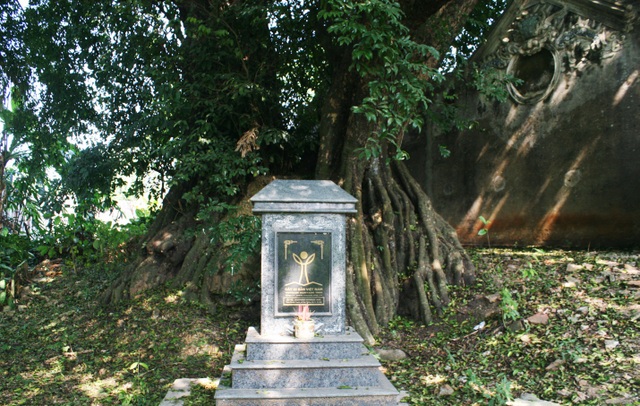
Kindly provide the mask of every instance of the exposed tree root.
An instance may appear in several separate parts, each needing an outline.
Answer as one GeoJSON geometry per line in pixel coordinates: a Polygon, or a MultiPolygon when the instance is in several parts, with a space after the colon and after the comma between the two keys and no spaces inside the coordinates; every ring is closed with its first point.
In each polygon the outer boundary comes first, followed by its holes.
{"type": "Polygon", "coordinates": [[[389,164],[376,160],[364,169],[357,164],[349,180],[361,179],[357,186],[350,182],[345,182],[348,191],[358,198],[358,215],[350,221],[348,240],[350,244],[348,256],[348,287],[350,291],[347,298],[349,313],[352,323],[365,339],[372,341],[380,326],[387,323],[397,312],[403,300],[417,299],[417,305],[404,306],[414,309],[414,317],[428,323],[433,320],[432,308],[439,314],[450,301],[447,284],[458,284],[471,283],[475,277],[473,265],[457,239],[455,232],[434,210],[428,197],[402,164],[396,162],[389,164]],[[401,286],[410,286],[416,293],[409,295],[401,291],[401,286]],[[362,176],[357,176],[357,170],[361,170],[362,176]]]}
{"type": "MultiPolygon", "coordinates": [[[[255,293],[247,286],[256,286],[260,276],[259,253],[248,258],[242,266],[233,273],[226,272],[225,262],[227,253],[224,248],[224,242],[213,243],[209,227],[195,222],[196,209],[184,210],[185,205],[181,198],[184,188],[177,187],[168,194],[163,203],[163,208],[147,233],[147,238],[138,256],[120,275],[101,296],[101,302],[106,305],[119,302],[130,298],[145,290],[151,289],[165,283],[174,288],[182,290],[184,300],[197,301],[204,305],[209,312],[215,312],[218,304],[233,305],[256,298],[252,297],[255,293]],[[235,296],[229,294],[237,287],[241,288],[235,296]]],[[[267,184],[272,179],[262,176],[249,186],[248,197],[237,204],[239,208],[235,214],[244,215],[251,213],[251,205],[247,199],[267,184]]]]}

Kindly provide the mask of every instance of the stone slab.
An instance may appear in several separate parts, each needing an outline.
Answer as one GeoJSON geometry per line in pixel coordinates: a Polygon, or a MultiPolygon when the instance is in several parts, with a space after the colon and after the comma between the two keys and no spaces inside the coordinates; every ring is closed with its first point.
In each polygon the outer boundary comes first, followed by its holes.
{"type": "Polygon", "coordinates": [[[260,335],[255,328],[251,327],[247,332],[246,341],[246,359],[250,361],[257,360],[295,360],[335,358],[337,354],[342,358],[357,358],[370,352],[364,347],[362,337],[349,327],[344,335],[333,335],[317,336],[311,339],[304,340],[289,336],[283,336],[277,337],[260,335]]]}
{"type": "Polygon", "coordinates": [[[362,387],[360,388],[346,388],[342,389],[332,388],[292,389],[285,389],[256,391],[252,389],[243,390],[239,389],[228,389],[216,393],[216,406],[223,406],[386,406],[398,404],[398,392],[392,388],[370,387],[362,387]]]}
{"type": "Polygon", "coordinates": [[[356,359],[297,360],[271,360],[245,361],[243,353],[235,353],[230,365],[232,372],[232,383],[234,389],[264,389],[297,388],[376,386],[386,379],[379,369],[380,364],[372,355],[366,355],[356,359]]]}
{"type": "Polygon", "coordinates": [[[181,406],[184,404],[184,400],[190,396],[191,388],[194,384],[217,387],[219,384],[219,380],[212,381],[210,378],[180,378],[175,380],[171,387],[163,399],[159,406],[181,406]]]}
{"type": "Polygon", "coordinates": [[[355,204],[357,200],[331,181],[323,180],[275,180],[251,198],[255,213],[331,213],[356,213],[355,204]]]}
{"type": "MultiPolygon", "coordinates": [[[[302,344],[293,342],[290,337],[276,338],[262,337],[253,329],[247,334],[249,343],[236,346],[231,363],[225,367],[215,396],[217,406],[246,405],[256,406],[265,405],[279,406],[322,405],[330,406],[349,405],[404,405],[399,401],[403,396],[393,386],[382,372],[378,360],[368,353],[352,359],[265,360],[246,360],[245,355],[252,342],[268,342],[295,347],[302,344]]],[[[361,337],[356,333],[334,338],[344,341],[343,345],[354,343],[360,344],[361,337]]],[[[315,342],[322,338],[314,338],[315,342]]],[[[339,350],[334,354],[340,354],[339,350]]]]}
{"type": "Polygon", "coordinates": [[[405,395],[398,392],[386,378],[381,380],[379,385],[362,387],[329,387],[307,388],[274,388],[258,390],[254,389],[241,389],[231,388],[221,383],[215,396],[217,406],[260,406],[264,405],[277,406],[360,406],[368,405],[375,406],[404,405],[398,402],[405,395]]]}

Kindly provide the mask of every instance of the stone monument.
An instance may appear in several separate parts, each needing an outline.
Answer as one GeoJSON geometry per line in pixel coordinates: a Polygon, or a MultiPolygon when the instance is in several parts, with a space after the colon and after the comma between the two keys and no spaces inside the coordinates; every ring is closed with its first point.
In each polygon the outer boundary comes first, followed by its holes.
{"type": "Polygon", "coordinates": [[[399,393],[381,372],[379,362],[371,355],[363,344],[363,339],[352,329],[346,326],[346,215],[356,213],[355,205],[357,200],[331,181],[275,180],[252,198],[254,212],[262,215],[262,288],[260,332],[250,327],[244,345],[237,345],[230,365],[226,367],[216,394],[216,405],[389,405],[398,404],[399,393]],[[298,338],[293,335],[294,320],[301,317],[301,309],[316,322],[315,335],[308,338],[298,338]]]}

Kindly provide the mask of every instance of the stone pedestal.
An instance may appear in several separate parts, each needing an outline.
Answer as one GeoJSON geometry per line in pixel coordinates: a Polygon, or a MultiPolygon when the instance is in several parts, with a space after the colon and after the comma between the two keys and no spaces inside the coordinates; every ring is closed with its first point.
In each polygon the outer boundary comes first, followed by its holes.
{"type": "Polygon", "coordinates": [[[295,181],[275,180],[253,197],[254,212],[262,214],[262,300],[260,332],[250,327],[244,345],[237,345],[230,365],[226,367],[216,394],[216,405],[398,405],[399,394],[380,370],[380,364],[367,350],[361,337],[346,325],[345,279],[346,275],[346,215],[354,213],[356,200],[331,181],[295,181]],[[292,333],[293,323],[300,304],[308,306],[318,327],[315,337],[307,339],[294,338],[292,333]]]}

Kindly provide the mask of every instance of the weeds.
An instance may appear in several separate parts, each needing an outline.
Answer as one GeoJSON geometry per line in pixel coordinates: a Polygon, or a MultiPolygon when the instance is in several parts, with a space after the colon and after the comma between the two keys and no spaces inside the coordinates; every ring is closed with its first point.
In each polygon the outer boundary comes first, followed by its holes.
{"type": "Polygon", "coordinates": [[[491,222],[487,220],[484,216],[479,216],[478,219],[482,222],[483,226],[478,232],[477,235],[480,236],[486,236],[487,242],[488,244],[488,248],[492,248],[491,247],[489,232],[490,224],[491,222]]]}
{"type": "Polygon", "coordinates": [[[640,386],[640,356],[640,331],[637,327],[640,313],[636,308],[640,297],[640,291],[627,288],[634,285],[624,281],[640,279],[638,253],[592,253],[546,250],[491,250],[472,250],[471,255],[480,270],[479,281],[474,287],[456,290],[456,307],[447,309],[445,317],[430,326],[415,325],[410,331],[398,328],[403,320],[395,320],[380,336],[386,347],[400,347],[411,355],[411,360],[385,363],[387,374],[397,387],[410,392],[405,401],[412,405],[503,405],[511,399],[528,394],[561,404],[595,405],[640,403],[637,390],[640,386]],[[471,298],[497,296],[498,300],[495,305],[498,311],[483,319],[473,319],[472,304],[479,303],[471,298]],[[540,312],[549,314],[548,324],[524,324],[525,330],[511,332],[504,327],[509,321],[525,319],[540,312]],[[441,388],[447,384],[454,394],[442,394],[441,388]],[[470,332],[471,327],[485,321],[483,328],[470,332]]]}
{"type": "Polygon", "coordinates": [[[509,323],[521,319],[521,316],[518,310],[518,302],[513,299],[511,292],[507,289],[503,288],[500,294],[501,298],[500,307],[502,311],[502,320],[505,325],[509,323]]]}

